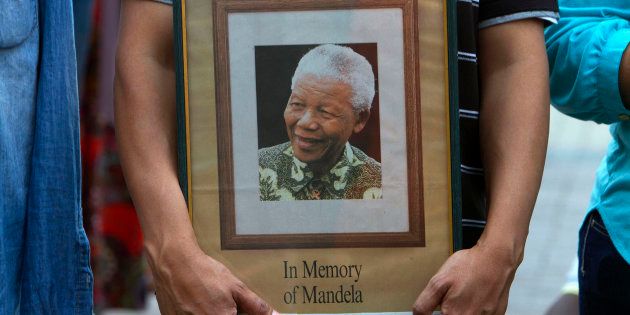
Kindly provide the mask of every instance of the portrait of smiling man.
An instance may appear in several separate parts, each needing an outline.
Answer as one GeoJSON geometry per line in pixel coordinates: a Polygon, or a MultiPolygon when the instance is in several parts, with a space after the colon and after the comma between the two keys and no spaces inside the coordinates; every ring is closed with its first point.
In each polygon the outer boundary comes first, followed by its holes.
{"type": "Polygon", "coordinates": [[[281,200],[360,199],[381,199],[381,164],[358,148],[351,145],[348,141],[352,135],[362,132],[370,117],[370,112],[375,93],[375,77],[371,65],[365,58],[348,47],[330,44],[326,44],[314,48],[305,54],[299,62],[291,81],[291,92],[283,116],[289,141],[273,146],[258,150],[260,199],[264,201],[281,200]]]}

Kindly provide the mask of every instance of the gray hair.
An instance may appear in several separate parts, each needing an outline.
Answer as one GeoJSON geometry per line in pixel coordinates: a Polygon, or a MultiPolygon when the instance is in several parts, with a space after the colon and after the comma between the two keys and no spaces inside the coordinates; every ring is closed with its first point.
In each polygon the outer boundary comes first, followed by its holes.
{"type": "Polygon", "coordinates": [[[361,55],[353,51],[351,48],[332,44],[326,44],[315,47],[304,55],[299,62],[292,79],[291,90],[295,88],[297,82],[305,76],[309,75],[313,75],[319,78],[331,78],[350,85],[353,91],[352,104],[355,111],[370,110],[375,93],[374,83],[375,79],[371,64],[361,55]]]}

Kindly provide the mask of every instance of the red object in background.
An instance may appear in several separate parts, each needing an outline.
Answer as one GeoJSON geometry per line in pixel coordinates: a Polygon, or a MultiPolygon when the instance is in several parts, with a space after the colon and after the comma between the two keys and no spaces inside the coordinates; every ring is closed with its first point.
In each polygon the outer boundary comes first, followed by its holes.
{"type": "Polygon", "coordinates": [[[138,256],[142,254],[143,248],[143,244],[142,233],[135,210],[132,204],[125,202],[108,204],[100,210],[100,222],[95,228],[96,232],[104,237],[117,239],[121,242],[128,253],[132,256],[138,256]]]}
{"type": "Polygon", "coordinates": [[[137,216],[125,184],[119,160],[114,131],[113,110],[113,80],[114,58],[117,39],[119,0],[95,0],[89,24],[90,28],[83,38],[91,38],[87,44],[90,49],[77,49],[77,52],[85,52],[85,67],[80,84],[81,88],[81,148],[83,165],[83,194],[84,223],[91,245],[91,259],[94,276],[94,307],[97,311],[109,308],[123,308],[136,309],[144,307],[149,285],[149,280],[143,255],[143,239],[137,216]]]}
{"type": "Polygon", "coordinates": [[[85,168],[93,168],[98,157],[103,154],[104,144],[100,137],[95,137],[83,131],[83,136],[81,137],[81,141],[82,161],[85,168]]]}

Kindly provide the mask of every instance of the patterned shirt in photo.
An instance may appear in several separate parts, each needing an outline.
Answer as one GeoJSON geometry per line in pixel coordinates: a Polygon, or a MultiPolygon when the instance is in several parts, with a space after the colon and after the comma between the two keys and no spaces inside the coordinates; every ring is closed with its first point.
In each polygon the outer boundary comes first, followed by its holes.
{"type": "Polygon", "coordinates": [[[382,199],[381,180],[381,168],[380,163],[369,157],[359,149],[346,143],[344,151],[337,163],[327,172],[317,177],[309,166],[295,157],[289,141],[272,147],[260,149],[258,153],[259,159],[259,178],[260,200],[265,201],[290,200],[350,199],[382,199]]]}

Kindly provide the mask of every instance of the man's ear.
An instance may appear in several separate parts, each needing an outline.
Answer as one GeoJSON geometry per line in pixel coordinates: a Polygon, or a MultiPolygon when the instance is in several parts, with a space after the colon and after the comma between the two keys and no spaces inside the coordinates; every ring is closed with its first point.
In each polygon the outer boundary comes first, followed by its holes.
{"type": "Polygon", "coordinates": [[[362,110],[357,113],[355,113],[355,116],[356,120],[354,125],[353,130],[354,133],[358,133],[362,131],[370,117],[370,110],[368,109],[364,109],[366,110],[362,110]]]}

